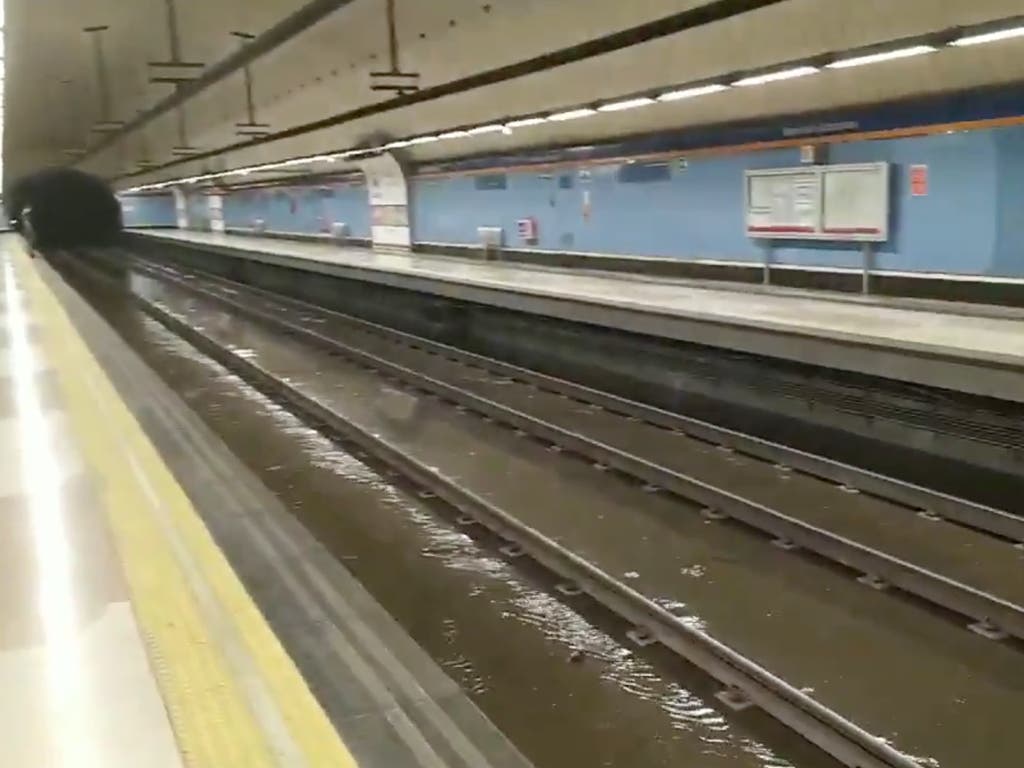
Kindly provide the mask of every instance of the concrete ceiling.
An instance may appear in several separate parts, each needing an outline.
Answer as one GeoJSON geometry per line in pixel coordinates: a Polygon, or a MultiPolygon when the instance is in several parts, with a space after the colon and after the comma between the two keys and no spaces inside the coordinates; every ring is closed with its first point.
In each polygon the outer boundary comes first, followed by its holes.
{"type": "MultiPolygon", "coordinates": [[[[1021,13],[1021,0],[788,0],[773,7],[577,64],[386,113],[297,138],[235,152],[217,162],[232,167],[348,147],[377,135],[403,136],[616,96],[962,25],[976,24],[1021,13]]],[[[8,178],[42,165],[68,162],[66,151],[94,145],[102,136],[91,130],[102,117],[91,37],[82,28],[102,25],[104,59],[110,82],[111,119],[126,121],[165,98],[173,86],[150,83],[147,62],[169,58],[166,0],[6,0],[7,72],[4,160],[8,178]]],[[[711,97],[476,138],[471,149],[453,141],[414,148],[419,159],[569,140],[587,141],[620,134],[834,106],[1024,79],[1024,39],[964,49],[946,49],[926,56],[718,94],[711,97]]],[[[396,0],[401,69],[421,73],[421,86],[430,86],[563,47],[702,4],[701,0],[396,0]]],[[[370,89],[370,72],[389,66],[385,0],[351,0],[315,25],[255,61],[251,68],[258,119],[277,131],[390,97],[370,89]]],[[[213,65],[239,48],[232,31],[260,34],[297,9],[294,0],[174,0],[180,31],[182,59],[213,65]]],[[[247,120],[243,78],[236,72],[184,103],[187,142],[203,150],[239,141],[235,124],[247,120]]],[[[181,142],[177,114],[173,110],[86,159],[82,166],[111,178],[136,169],[139,160],[166,162],[181,142]]],[[[207,159],[132,179],[133,184],[196,173],[211,164],[207,159]]]]}

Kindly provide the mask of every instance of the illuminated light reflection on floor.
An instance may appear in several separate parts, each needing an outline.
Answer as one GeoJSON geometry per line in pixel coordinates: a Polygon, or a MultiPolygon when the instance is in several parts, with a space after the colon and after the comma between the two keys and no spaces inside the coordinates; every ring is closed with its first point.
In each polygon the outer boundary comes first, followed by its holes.
{"type": "Polygon", "coordinates": [[[93,731],[90,714],[93,703],[90,698],[77,621],[71,550],[65,525],[65,510],[62,500],[60,459],[54,447],[37,384],[38,360],[29,339],[29,322],[10,259],[5,257],[3,268],[6,325],[9,339],[9,374],[13,387],[17,417],[19,448],[23,492],[29,508],[38,575],[37,605],[44,632],[48,700],[53,721],[59,732],[50,739],[60,749],[61,765],[89,768],[100,765],[94,750],[93,731]]]}

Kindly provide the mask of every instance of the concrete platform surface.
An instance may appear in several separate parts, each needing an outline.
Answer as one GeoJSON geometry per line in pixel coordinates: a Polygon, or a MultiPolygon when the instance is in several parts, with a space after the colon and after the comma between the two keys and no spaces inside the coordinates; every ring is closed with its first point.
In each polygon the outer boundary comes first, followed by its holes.
{"type": "Polygon", "coordinates": [[[342,276],[640,332],[1013,400],[1024,401],[1024,314],[1014,310],[982,311],[962,304],[884,300],[866,302],[802,291],[755,291],[686,281],[506,263],[483,262],[422,254],[396,254],[316,242],[176,230],[146,231],[147,237],[251,259],[328,272],[342,276]]]}

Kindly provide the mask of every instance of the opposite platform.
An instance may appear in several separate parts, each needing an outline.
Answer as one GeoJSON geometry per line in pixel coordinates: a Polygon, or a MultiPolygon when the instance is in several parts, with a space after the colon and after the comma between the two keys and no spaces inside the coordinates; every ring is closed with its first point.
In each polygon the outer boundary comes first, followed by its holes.
{"type": "Polygon", "coordinates": [[[1020,402],[1024,402],[1024,312],[1003,308],[986,309],[950,303],[890,300],[860,301],[808,292],[739,290],[681,280],[633,277],[622,274],[488,262],[420,254],[401,255],[313,242],[175,230],[145,231],[146,239],[252,260],[607,327],[1020,402]]]}

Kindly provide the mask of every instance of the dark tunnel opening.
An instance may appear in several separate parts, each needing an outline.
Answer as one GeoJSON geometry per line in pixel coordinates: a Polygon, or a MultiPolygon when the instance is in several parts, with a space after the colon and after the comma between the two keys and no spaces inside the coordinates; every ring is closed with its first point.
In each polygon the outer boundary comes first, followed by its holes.
{"type": "Polygon", "coordinates": [[[121,206],[108,184],[100,178],[75,169],[56,168],[40,171],[20,178],[11,184],[5,195],[5,208],[15,230],[23,234],[35,248],[67,248],[109,245],[116,241],[122,230],[121,206]]]}

